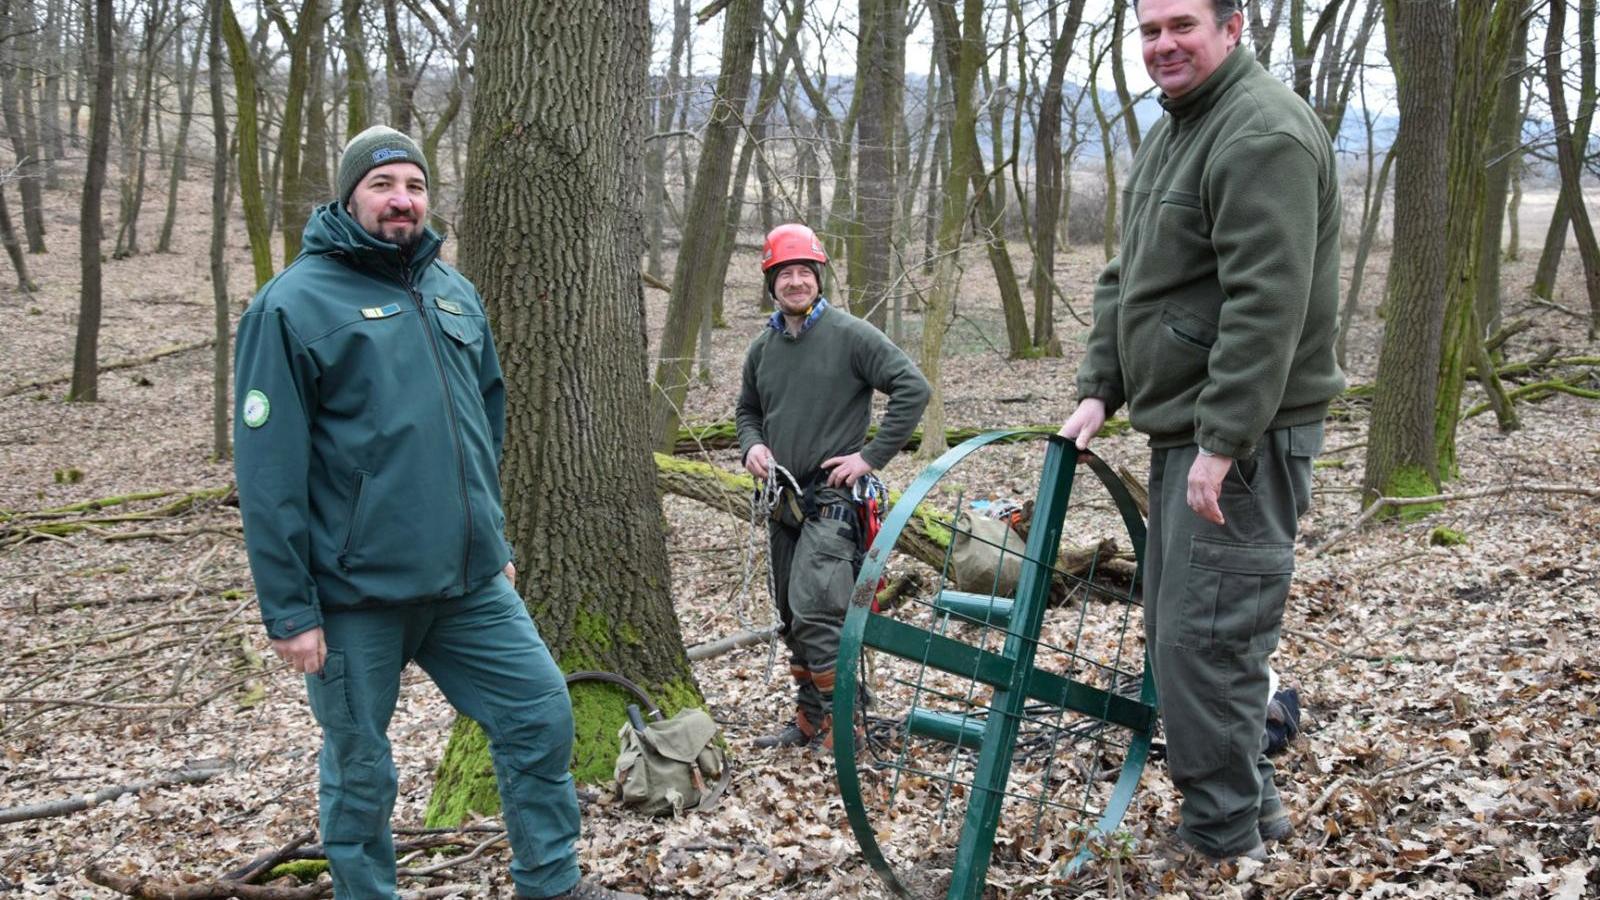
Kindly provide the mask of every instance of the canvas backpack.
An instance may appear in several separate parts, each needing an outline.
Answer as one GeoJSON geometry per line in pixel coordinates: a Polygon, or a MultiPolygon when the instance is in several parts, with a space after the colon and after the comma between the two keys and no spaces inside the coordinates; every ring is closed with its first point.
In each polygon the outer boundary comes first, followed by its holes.
{"type": "Polygon", "coordinates": [[[703,709],[687,707],[665,721],[652,721],[644,724],[626,723],[619,732],[621,749],[615,766],[616,792],[623,805],[651,816],[677,815],[700,804],[715,791],[726,767],[725,755],[717,740],[717,725],[703,709]]]}

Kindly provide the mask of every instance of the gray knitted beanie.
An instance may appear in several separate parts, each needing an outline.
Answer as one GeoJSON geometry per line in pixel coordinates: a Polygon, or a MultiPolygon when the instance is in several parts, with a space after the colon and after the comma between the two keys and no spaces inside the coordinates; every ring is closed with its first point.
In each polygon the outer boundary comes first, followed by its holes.
{"type": "Polygon", "coordinates": [[[373,125],[352,138],[341,156],[338,168],[338,198],[341,206],[347,204],[355,188],[369,171],[379,166],[397,162],[410,162],[421,168],[425,179],[431,179],[426,159],[419,145],[405,134],[385,125],[373,125]]]}

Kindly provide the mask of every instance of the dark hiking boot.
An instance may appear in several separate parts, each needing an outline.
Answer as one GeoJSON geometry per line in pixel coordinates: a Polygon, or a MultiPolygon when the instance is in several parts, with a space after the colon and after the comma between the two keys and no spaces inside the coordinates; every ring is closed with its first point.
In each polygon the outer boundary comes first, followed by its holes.
{"type": "Polygon", "coordinates": [[[1266,848],[1259,840],[1252,846],[1238,854],[1218,857],[1194,847],[1174,832],[1159,843],[1154,854],[1153,867],[1156,872],[1170,871],[1185,876],[1196,876],[1205,875],[1221,865],[1228,864],[1236,865],[1244,859],[1265,863],[1269,858],[1266,848]]]}
{"type": "Polygon", "coordinates": [[[783,747],[802,747],[811,743],[815,733],[807,734],[796,721],[791,721],[782,729],[775,733],[757,737],[753,742],[753,746],[759,749],[767,749],[783,747]]]}
{"type": "MultiPolygon", "coordinates": [[[[568,892],[550,898],[546,900],[644,900],[643,895],[610,890],[586,879],[581,880],[568,892]]],[[[518,893],[519,900],[530,900],[526,896],[518,893]]]]}
{"type": "Polygon", "coordinates": [[[1287,811],[1283,810],[1269,818],[1259,819],[1257,830],[1262,841],[1270,843],[1284,841],[1294,834],[1294,828],[1287,811]]]}

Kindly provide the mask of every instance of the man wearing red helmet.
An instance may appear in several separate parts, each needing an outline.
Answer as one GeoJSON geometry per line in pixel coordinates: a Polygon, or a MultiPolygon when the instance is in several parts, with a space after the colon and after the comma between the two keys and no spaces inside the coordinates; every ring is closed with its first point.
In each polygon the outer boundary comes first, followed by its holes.
{"type": "Polygon", "coordinates": [[[858,524],[850,491],[857,479],[886,464],[910,439],[930,395],[929,385],[913,362],[877,328],[829,305],[821,293],[822,268],[828,259],[814,231],[801,224],[786,224],[773,229],[766,239],[762,263],[767,291],[778,307],[747,352],[736,410],[737,427],[745,468],[762,483],[775,463],[790,472],[803,493],[800,504],[788,505],[769,525],[772,582],[797,695],[795,718],[779,732],[756,739],[757,747],[802,746],[820,738],[831,747],[830,714],[840,633],[855,579],[858,524]],[[873,441],[866,441],[874,389],[889,395],[886,411],[873,441]]]}

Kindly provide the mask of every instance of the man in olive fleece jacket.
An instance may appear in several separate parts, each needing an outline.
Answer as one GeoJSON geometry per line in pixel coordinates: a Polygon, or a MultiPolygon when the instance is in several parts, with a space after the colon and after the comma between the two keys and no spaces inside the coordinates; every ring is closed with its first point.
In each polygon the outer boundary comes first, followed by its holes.
{"type": "Polygon", "coordinates": [[[850,490],[857,479],[888,463],[911,437],[930,395],[929,385],[910,359],[877,328],[829,305],[820,294],[820,275],[826,256],[811,229],[793,224],[776,227],[767,239],[763,261],[768,291],[779,307],[747,351],[735,419],[745,466],[760,484],[774,463],[788,470],[813,500],[803,521],[784,520],[768,523],[772,583],[797,692],[796,716],[788,726],[755,742],[760,747],[804,745],[821,736],[831,745],[830,714],[840,634],[855,580],[858,522],[850,490]],[[888,405],[876,437],[866,442],[874,389],[888,394],[888,405]]]}
{"type": "Polygon", "coordinates": [[[1269,657],[1277,645],[1293,566],[1297,519],[1309,505],[1312,457],[1320,451],[1327,404],[1345,385],[1333,353],[1339,275],[1340,183],[1324,126],[1302,100],[1263,70],[1239,40],[1243,22],[1237,0],[1141,0],[1138,7],[1144,59],[1166,111],[1137,153],[1125,193],[1122,247],[1095,287],[1095,319],[1077,381],[1080,403],[1060,432],[1084,450],[1109,414],[1126,402],[1132,426],[1150,436],[1150,518],[1143,577],[1146,643],[1160,696],[1171,778],[1183,796],[1178,838],[1211,859],[1266,856],[1262,841],[1286,838],[1292,830],[1263,750],[1269,657]]]}

